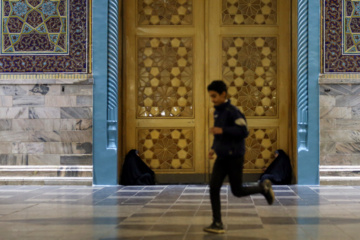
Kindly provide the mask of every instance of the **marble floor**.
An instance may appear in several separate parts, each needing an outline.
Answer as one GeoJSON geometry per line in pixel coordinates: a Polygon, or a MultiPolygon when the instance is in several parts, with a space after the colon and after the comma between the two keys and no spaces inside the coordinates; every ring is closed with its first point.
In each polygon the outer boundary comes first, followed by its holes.
{"type": "Polygon", "coordinates": [[[183,239],[196,240],[200,239],[219,240],[223,239],[232,240],[292,240],[296,239],[313,240],[322,239],[326,240],[337,239],[345,240],[352,239],[359,239],[360,219],[360,186],[274,186],[276,198],[274,205],[268,206],[262,195],[254,195],[250,197],[235,198],[229,190],[229,186],[225,185],[221,191],[223,218],[227,233],[219,235],[202,232],[203,227],[209,225],[211,221],[211,215],[209,197],[209,188],[205,185],[156,185],[154,186],[26,186],[0,186],[0,240],[17,240],[28,239],[35,240],[50,239],[55,240],[90,239],[113,240],[117,239],[130,240],[174,240],[183,239]]]}

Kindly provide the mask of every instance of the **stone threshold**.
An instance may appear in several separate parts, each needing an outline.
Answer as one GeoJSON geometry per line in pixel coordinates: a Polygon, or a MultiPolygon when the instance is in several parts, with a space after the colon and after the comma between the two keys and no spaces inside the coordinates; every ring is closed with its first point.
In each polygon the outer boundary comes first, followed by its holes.
{"type": "Polygon", "coordinates": [[[91,166],[74,165],[54,166],[40,166],[33,165],[31,166],[0,166],[0,185],[92,185],[93,175],[93,167],[91,166]]]}
{"type": "Polygon", "coordinates": [[[360,165],[347,165],[349,166],[343,165],[333,165],[321,166],[320,164],[319,168],[320,172],[335,171],[360,171],[360,165]]]}
{"type": "Polygon", "coordinates": [[[353,166],[339,166],[333,165],[335,166],[321,166],[319,167],[320,177],[320,185],[352,185],[359,186],[360,184],[360,166],[357,165],[353,166]]]}
{"type": "Polygon", "coordinates": [[[92,184],[92,177],[0,177],[0,185],[82,185],[91,186],[92,184]]]}

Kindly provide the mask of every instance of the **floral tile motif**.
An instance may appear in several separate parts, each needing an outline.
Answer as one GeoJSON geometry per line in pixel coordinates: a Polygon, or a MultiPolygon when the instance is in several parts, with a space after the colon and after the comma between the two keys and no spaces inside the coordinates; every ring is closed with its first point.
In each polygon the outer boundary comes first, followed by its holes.
{"type": "Polygon", "coordinates": [[[33,72],[38,73],[42,72],[67,73],[75,72],[80,73],[88,73],[88,5],[90,0],[0,0],[2,9],[1,14],[1,34],[0,73],[16,72],[27,73],[33,72]]]}
{"type": "Polygon", "coordinates": [[[140,129],[138,132],[139,155],[151,168],[158,171],[165,170],[170,170],[177,171],[175,170],[193,169],[193,146],[194,132],[192,128],[172,129],[162,128],[164,129],[140,129]]]}
{"type": "Polygon", "coordinates": [[[249,131],[250,132],[248,137],[246,140],[246,151],[244,165],[244,169],[261,169],[268,166],[274,158],[274,152],[278,149],[277,134],[277,128],[250,128],[249,131]]]}
{"type": "Polygon", "coordinates": [[[192,38],[162,37],[164,38],[153,37],[149,38],[139,38],[138,43],[138,97],[137,109],[138,117],[193,117],[193,80],[192,59],[193,61],[192,51],[193,43],[192,38]]]}
{"type": "Polygon", "coordinates": [[[225,25],[273,25],[277,23],[277,0],[222,0],[222,23],[225,25]]]}
{"type": "Polygon", "coordinates": [[[322,43],[323,51],[323,73],[350,72],[360,72],[360,66],[358,63],[360,60],[359,52],[360,54],[360,23],[359,19],[360,15],[360,2],[353,0],[323,0],[323,21],[322,25],[323,29],[322,43]]]}
{"type": "Polygon", "coordinates": [[[223,74],[222,79],[228,84],[228,94],[233,104],[240,107],[242,111],[247,117],[270,116],[277,116],[277,38],[273,37],[227,37],[222,40],[223,50],[223,74]]]}
{"type": "Polygon", "coordinates": [[[192,24],[193,16],[193,0],[138,0],[138,21],[139,25],[188,25],[192,24]]]}
{"type": "Polygon", "coordinates": [[[342,19],[344,28],[343,31],[343,35],[342,39],[343,43],[343,54],[346,55],[360,54],[360,18],[359,20],[360,14],[360,2],[358,1],[346,0],[348,1],[343,1],[343,5],[342,10],[343,8],[342,19]]]}

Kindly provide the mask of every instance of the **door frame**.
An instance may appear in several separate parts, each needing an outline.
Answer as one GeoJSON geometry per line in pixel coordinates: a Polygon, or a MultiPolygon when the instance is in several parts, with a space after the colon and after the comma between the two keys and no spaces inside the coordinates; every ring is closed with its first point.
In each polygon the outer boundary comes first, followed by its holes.
{"type": "MultiPolygon", "coordinates": [[[[291,131],[292,151],[289,155],[292,159],[294,169],[295,177],[294,183],[298,183],[298,157],[297,136],[298,132],[297,125],[297,67],[297,55],[298,23],[298,11],[297,0],[291,0],[292,8],[292,30],[291,28],[292,36],[292,81],[292,94],[291,109],[292,107],[291,131]]],[[[121,170],[121,165],[125,155],[121,147],[123,141],[121,133],[124,127],[120,119],[123,114],[123,109],[120,106],[119,110],[119,122],[118,128],[119,132],[118,139],[117,160],[119,173],[121,170]]],[[[94,117],[94,128],[101,121],[107,117],[94,117]]],[[[94,35],[98,32],[95,28],[102,29],[103,25],[96,24],[96,21],[94,24],[94,29],[93,33],[94,35]]],[[[103,15],[103,11],[96,11],[96,4],[94,4],[94,17],[99,16],[98,12],[103,15]]],[[[97,175],[97,171],[100,167],[94,162],[94,175],[97,175]]],[[[121,86],[124,78],[124,76],[120,74],[119,79],[119,86],[121,86]]],[[[98,153],[94,148],[94,159],[103,155],[98,153]]],[[[317,4],[313,4],[313,12],[317,12],[317,4]]],[[[119,98],[119,106],[123,105],[124,102],[123,99],[119,98]]],[[[118,40],[121,40],[123,37],[121,32],[119,32],[118,40]]],[[[94,60],[98,56],[102,57],[94,51],[94,60]]],[[[94,176],[94,183],[101,184],[102,181],[96,181],[94,176]]],[[[119,45],[119,48],[123,48],[121,41],[118,41],[119,45]]],[[[95,84],[94,89],[95,96],[96,94],[97,88],[95,84]]],[[[119,18],[122,18],[123,15],[120,11],[119,18]]],[[[308,18],[308,12],[307,15],[300,17],[303,18],[308,18]]],[[[96,138],[96,132],[94,132],[94,141],[96,138]]],[[[110,2],[114,2],[118,0],[108,0],[110,2]]],[[[317,50],[314,46],[313,52],[317,50]]],[[[94,67],[95,73],[96,75],[96,67],[94,67]]],[[[109,24],[111,28],[111,23],[109,20],[109,24]]],[[[98,48],[94,46],[95,51],[98,48]]],[[[106,106],[105,102],[102,106],[106,106]]],[[[121,4],[122,1],[117,1],[121,4]]],[[[122,89],[124,88],[120,88],[119,93],[122,89]]],[[[102,144],[96,143],[100,146],[102,144]]],[[[96,37],[94,43],[95,43],[97,38],[96,37]]],[[[96,109],[94,106],[94,112],[96,109]]]]}
{"type": "MultiPolygon", "coordinates": [[[[289,151],[289,155],[292,160],[294,175],[293,183],[297,183],[297,132],[297,83],[297,20],[298,16],[297,15],[297,0],[291,0],[291,30],[291,50],[292,48],[291,57],[292,61],[290,70],[292,78],[290,83],[291,87],[291,93],[290,115],[289,124],[291,124],[290,134],[288,134],[290,144],[289,151]]],[[[125,120],[124,118],[119,118],[119,122],[118,129],[119,127],[118,144],[118,172],[120,177],[122,163],[126,153],[124,151],[123,144],[126,140],[124,134],[120,134],[126,129],[125,120]]],[[[126,73],[124,70],[119,81],[122,90],[120,96],[123,96],[119,100],[119,116],[124,116],[126,109],[124,105],[126,104],[125,93],[126,88],[125,85],[126,73]]],[[[118,68],[126,69],[125,65],[126,65],[125,61],[126,51],[125,33],[119,33],[119,39],[124,40],[119,42],[119,48],[122,49],[122,64],[118,68]]],[[[259,174],[246,173],[248,174],[244,174],[245,181],[253,181],[258,179],[259,174]]],[[[210,176],[205,172],[205,181],[208,182],[210,176]]],[[[209,8],[209,1],[205,1],[205,8],[209,8]]],[[[206,169],[210,168],[210,165],[207,160],[205,166],[206,169]]],[[[209,122],[209,114],[205,114],[206,121],[209,122]]],[[[208,19],[208,11],[205,11],[205,19],[208,19]]],[[[125,14],[121,14],[121,21],[124,25],[123,19],[125,14]]],[[[208,28],[205,28],[205,36],[208,36],[208,28]]],[[[208,79],[208,71],[205,71],[205,78],[208,79]]],[[[207,109],[209,108],[209,103],[205,100],[207,109]]],[[[209,144],[208,138],[205,138],[206,140],[205,144],[209,144]]],[[[203,178],[198,176],[197,179],[203,178]]],[[[204,49],[208,49],[206,45],[204,49]]],[[[206,66],[209,63],[205,62],[206,66]]],[[[206,170],[210,173],[212,171],[206,170]]]]}

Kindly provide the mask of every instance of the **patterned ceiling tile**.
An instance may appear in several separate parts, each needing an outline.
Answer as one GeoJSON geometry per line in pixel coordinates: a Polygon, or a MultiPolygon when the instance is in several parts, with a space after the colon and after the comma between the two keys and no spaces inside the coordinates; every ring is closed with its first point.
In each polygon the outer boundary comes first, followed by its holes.
{"type": "Polygon", "coordinates": [[[138,45],[138,117],[193,117],[193,85],[192,81],[193,77],[192,66],[192,38],[155,38],[139,38],[138,45]]]}
{"type": "Polygon", "coordinates": [[[359,56],[360,52],[360,23],[359,19],[360,15],[360,2],[356,0],[324,0],[323,3],[323,38],[323,51],[324,55],[323,70],[324,73],[349,72],[360,72],[360,66],[358,63],[360,60],[359,56]]]}
{"type": "Polygon", "coordinates": [[[176,129],[160,128],[162,129],[139,129],[138,134],[138,144],[139,154],[149,167],[158,171],[171,171],[185,169],[193,169],[193,152],[194,130],[190,128],[176,129]]]}
{"type": "Polygon", "coordinates": [[[193,0],[138,0],[138,21],[139,25],[188,25],[192,24],[193,16],[193,0]]]}
{"type": "Polygon", "coordinates": [[[277,38],[273,37],[227,37],[223,39],[223,79],[229,87],[228,93],[232,103],[240,108],[246,116],[277,116],[277,42],[277,38]]]}
{"type": "Polygon", "coordinates": [[[1,29],[0,68],[0,73],[15,72],[27,73],[52,72],[56,73],[67,72],[88,73],[88,51],[89,47],[88,38],[88,16],[89,0],[0,0],[3,11],[1,11],[1,29]]]}
{"type": "Polygon", "coordinates": [[[277,23],[277,0],[222,0],[222,21],[224,25],[273,25],[277,23]]]}

